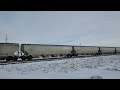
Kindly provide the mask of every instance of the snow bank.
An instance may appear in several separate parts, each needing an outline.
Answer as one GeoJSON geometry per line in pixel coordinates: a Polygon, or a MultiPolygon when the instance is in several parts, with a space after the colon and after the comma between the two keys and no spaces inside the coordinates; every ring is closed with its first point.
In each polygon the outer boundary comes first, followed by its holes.
{"type": "MultiPolygon", "coordinates": [[[[89,79],[93,76],[100,76],[96,78],[98,78],[100,77],[104,79],[110,78],[114,79],[115,78],[120,78],[120,56],[118,55],[113,55],[109,56],[103,56],[93,57],[85,58],[67,59],[63,60],[49,61],[42,62],[26,63],[20,64],[2,65],[0,67],[0,78],[3,79],[15,79],[33,79],[31,78],[38,79],[57,79],[89,79]]],[[[97,77],[93,77],[95,78],[97,77]]]]}

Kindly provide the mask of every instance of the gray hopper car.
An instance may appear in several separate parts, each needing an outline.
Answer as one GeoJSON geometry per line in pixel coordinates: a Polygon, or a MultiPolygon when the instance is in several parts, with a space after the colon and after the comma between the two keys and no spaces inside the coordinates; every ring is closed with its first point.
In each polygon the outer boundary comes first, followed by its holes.
{"type": "Polygon", "coordinates": [[[120,47],[116,47],[116,51],[119,55],[120,53],[120,47]]]}
{"type": "Polygon", "coordinates": [[[19,44],[15,43],[0,43],[0,60],[6,59],[8,62],[10,59],[14,60],[12,59],[16,60],[19,58],[13,54],[19,49],[19,44]]]}
{"type": "Polygon", "coordinates": [[[114,54],[115,52],[115,47],[100,47],[100,50],[103,55],[106,54],[114,54]]]}
{"type": "Polygon", "coordinates": [[[106,55],[115,54],[120,54],[120,47],[111,47],[95,46],[80,46],[64,45],[54,45],[38,44],[21,44],[21,48],[19,45],[20,44],[14,43],[0,43],[0,60],[2,59],[6,59],[8,61],[13,60],[17,61],[18,57],[19,58],[23,60],[32,60],[30,59],[35,58],[44,57],[42,58],[51,57],[59,57],[57,56],[64,57],[70,57],[75,56],[75,57],[79,56],[94,55],[101,55],[108,54],[106,55]],[[15,53],[17,50],[17,55],[15,55],[15,53]],[[21,51],[19,50],[20,48],[21,50],[21,51]]]}
{"type": "Polygon", "coordinates": [[[74,50],[75,50],[77,54],[78,52],[78,55],[94,55],[98,54],[99,48],[100,47],[92,46],[74,46],[74,50]]]}
{"type": "Polygon", "coordinates": [[[67,56],[71,54],[72,48],[71,46],[63,45],[51,45],[37,44],[21,44],[21,50],[25,55],[23,56],[22,57],[23,60],[28,58],[28,56],[31,60],[31,56],[33,58],[37,58],[42,56],[43,57],[50,57],[48,56],[54,57],[63,56],[67,56]],[[26,57],[24,56],[26,55],[26,57]]]}

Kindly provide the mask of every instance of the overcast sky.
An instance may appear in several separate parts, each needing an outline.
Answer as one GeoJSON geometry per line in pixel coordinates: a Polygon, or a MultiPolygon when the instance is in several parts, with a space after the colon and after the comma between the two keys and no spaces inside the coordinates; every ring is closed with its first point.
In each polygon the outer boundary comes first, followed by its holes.
{"type": "Polygon", "coordinates": [[[5,34],[7,33],[9,43],[23,43],[42,44],[55,44],[76,45],[80,45],[105,46],[120,46],[120,11],[0,11],[0,43],[3,42],[5,42],[5,34]]]}

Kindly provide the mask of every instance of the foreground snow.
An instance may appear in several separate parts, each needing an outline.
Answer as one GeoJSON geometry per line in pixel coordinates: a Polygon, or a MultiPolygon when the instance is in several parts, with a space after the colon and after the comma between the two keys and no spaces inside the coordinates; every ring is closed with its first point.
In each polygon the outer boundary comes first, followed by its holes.
{"type": "Polygon", "coordinates": [[[0,65],[0,79],[89,79],[93,76],[99,76],[104,79],[120,79],[120,55],[112,55],[110,56],[102,56],[94,57],[84,58],[70,59],[60,60],[52,61],[38,62],[30,63],[18,64],[4,65],[0,65]]]}

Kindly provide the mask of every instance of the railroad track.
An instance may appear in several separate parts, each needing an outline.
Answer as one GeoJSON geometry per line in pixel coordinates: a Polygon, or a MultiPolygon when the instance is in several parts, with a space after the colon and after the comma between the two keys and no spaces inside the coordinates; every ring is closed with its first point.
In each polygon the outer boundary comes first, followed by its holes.
{"type": "MultiPolygon", "coordinates": [[[[42,59],[38,59],[26,60],[22,61],[24,60],[12,61],[0,61],[0,65],[6,65],[11,64],[15,64],[28,63],[36,62],[49,61],[59,60],[68,59],[68,58],[44,58],[42,59]]],[[[73,58],[73,57],[72,56],[72,58],[73,58]]],[[[70,59],[71,58],[69,58],[69,59],[70,59]]]]}
{"type": "MultiPolygon", "coordinates": [[[[37,58],[37,59],[32,59],[32,60],[25,60],[23,61],[23,60],[13,61],[12,59],[11,61],[0,61],[0,65],[8,65],[8,64],[21,64],[22,63],[42,62],[42,61],[54,61],[54,60],[63,60],[63,59],[86,58],[86,57],[97,57],[97,56],[92,56],[92,55],[90,56],[88,55],[87,56],[79,56],[79,57],[53,57],[53,58],[37,58]]],[[[101,55],[101,56],[104,56],[104,55],[101,55]]],[[[100,55],[99,55],[100,56],[100,55]]],[[[106,55],[105,56],[106,56],[106,55]]]]}

